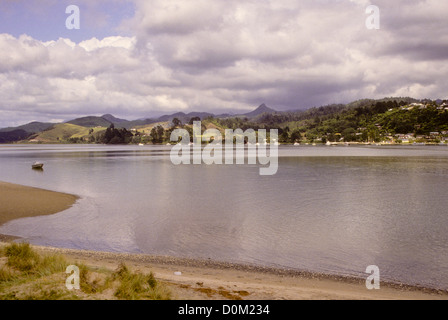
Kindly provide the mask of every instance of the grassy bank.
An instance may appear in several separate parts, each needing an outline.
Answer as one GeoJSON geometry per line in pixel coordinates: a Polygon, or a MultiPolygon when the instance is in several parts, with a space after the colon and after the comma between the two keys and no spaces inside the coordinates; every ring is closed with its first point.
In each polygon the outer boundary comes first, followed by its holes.
{"type": "Polygon", "coordinates": [[[5,246],[0,250],[0,300],[88,300],[92,299],[97,300],[113,299],[134,300],[146,299],[155,300],[168,300],[171,296],[169,290],[155,278],[152,272],[146,273],[133,272],[123,262],[115,271],[106,268],[90,267],[81,263],[67,261],[62,255],[37,253],[28,243],[17,244],[13,243],[5,246]],[[66,274],[66,268],[72,264],[79,268],[80,290],[69,290],[66,286],[66,281],[70,274],[66,274]]]}

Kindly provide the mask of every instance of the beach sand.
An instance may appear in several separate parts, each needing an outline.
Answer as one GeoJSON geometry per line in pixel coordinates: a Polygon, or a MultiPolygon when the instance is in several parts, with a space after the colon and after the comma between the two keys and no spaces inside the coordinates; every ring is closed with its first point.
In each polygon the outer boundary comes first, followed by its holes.
{"type": "MultiPolygon", "coordinates": [[[[418,288],[402,285],[381,283],[381,290],[368,290],[365,285],[365,279],[358,279],[281,269],[214,261],[210,260],[190,259],[134,254],[100,252],[32,246],[42,253],[56,253],[64,255],[68,261],[85,264],[89,266],[114,270],[123,262],[135,271],[147,273],[153,272],[158,279],[168,286],[172,293],[174,299],[187,300],[233,299],[254,300],[299,300],[303,299],[312,300],[321,300],[330,299],[343,300],[374,299],[389,300],[402,299],[409,300],[432,299],[448,299],[448,292],[418,288]]],[[[19,218],[51,214],[67,209],[75,203],[77,196],[0,182],[0,224],[19,218]]],[[[15,237],[3,236],[0,241],[7,241],[11,241],[15,237]]],[[[5,246],[6,242],[2,242],[0,246],[5,246]]]]}
{"type": "Polygon", "coordinates": [[[69,208],[75,203],[78,198],[77,196],[68,194],[51,191],[35,188],[13,184],[2,182],[0,182],[0,225],[14,219],[37,216],[44,215],[49,215],[63,211],[69,208]]]}
{"type": "MultiPolygon", "coordinates": [[[[131,270],[143,273],[153,272],[157,280],[163,283],[171,291],[173,300],[448,300],[448,292],[381,282],[381,288],[377,290],[368,290],[365,285],[365,279],[346,278],[338,276],[317,274],[297,271],[238,264],[208,260],[179,258],[138,254],[115,253],[33,246],[41,254],[61,254],[69,261],[75,264],[82,263],[95,269],[116,270],[121,263],[125,263],[131,270]]],[[[110,299],[115,297],[105,296],[99,299],[110,299]]]]}

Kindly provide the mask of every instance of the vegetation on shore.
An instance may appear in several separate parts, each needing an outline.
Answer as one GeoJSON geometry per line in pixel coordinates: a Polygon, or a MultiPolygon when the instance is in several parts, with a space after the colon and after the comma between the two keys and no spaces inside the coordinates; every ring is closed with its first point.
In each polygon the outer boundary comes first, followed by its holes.
{"type": "Polygon", "coordinates": [[[435,101],[411,102],[416,100],[406,98],[399,98],[395,99],[385,99],[377,101],[369,100],[363,100],[347,105],[333,105],[311,109],[299,112],[277,112],[263,113],[253,118],[241,117],[233,117],[219,118],[209,117],[205,119],[193,118],[185,124],[175,117],[166,129],[161,126],[153,127],[150,133],[145,135],[138,132],[125,143],[168,143],[172,131],[176,128],[182,128],[188,130],[191,139],[193,135],[192,125],[193,121],[202,120],[202,132],[209,128],[218,129],[221,133],[224,140],[224,129],[252,129],[256,130],[263,129],[269,130],[278,129],[280,143],[291,144],[305,142],[309,143],[348,142],[371,143],[409,143],[413,142],[434,143],[448,142],[448,103],[435,101]]]}
{"type": "MultiPolygon", "coordinates": [[[[163,121],[142,125],[136,125],[140,123],[115,118],[109,115],[105,118],[91,117],[78,119],[67,123],[54,125],[27,138],[27,142],[50,143],[90,143],[113,144],[169,144],[171,132],[177,128],[187,129],[192,137],[192,121],[202,121],[202,131],[211,128],[218,129],[224,138],[224,129],[267,129],[279,129],[279,143],[294,143],[307,142],[311,143],[344,142],[373,142],[396,143],[416,142],[437,143],[448,141],[448,100],[418,100],[410,98],[387,98],[378,100],[365,99],[346,104],[336,104],[313,108],[303,111],[278,112],[263,105],[251,113],[232,116],[228,115],[214,116],[210,114],[201,114],[188,118],[185,114],[160,117],[163,121]],[[135,127],[128,127],[134,123],[135,127]]],[[[0,143],[12,136],[14,132],[3,132],[3,139],[0,143]]],[[[16,132],[18,138],[23,138],[24,132],[16,132]]]]}
{"type": "Polygon", "coordinates": [[[0,253],[0,300],[78,300],[93,299],[97,300],[110,299],[135,300],[143,299],[158,300],[169,300],[171,295],[168,289],[156,279],[152,273],[146,274],[132,272],[126,265],[122,264],[114,271],[98,268],[89,267],[83,264],[68,262],[62,255],[45,255],[37,253],[28,243],[12,243],[1,248],[0,253]],[[67,290],[66,285],[66,280],[69,275],[65,273],[68,265],[75,265],[79,267],[80,275],[80,290],[67,290]]]}

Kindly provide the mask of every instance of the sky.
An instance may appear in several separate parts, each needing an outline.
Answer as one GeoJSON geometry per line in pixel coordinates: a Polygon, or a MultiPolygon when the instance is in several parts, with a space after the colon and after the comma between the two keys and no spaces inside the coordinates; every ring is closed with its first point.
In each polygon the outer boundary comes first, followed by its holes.
{"type": "Polygon", "coordinates": [[[377,0],[373,2],[361,0],[50,0],[0,0],[0,127],[15,126],[33,121],[60,122],[83,116],[111,113],[120,118],[136,119],[177,112],[205,111],[214,113],[251,111],[263,103],[277,110],[297,110],[334,103],[345,103],[364,98],[381,98],[393,96],[408,96],[420,99],[448,99],[448,1],[432,0],[377,0]],[[65,8],[75,4],[79,9],[79,29],[67,29],[66,20],[73,21],[65,8]],[[380,14],[372,19],[373,12],[365,9],[371,5],[377,6],[380,14]],[[366,21],[379,21],[379,29],[367,28],[366,21]]]}

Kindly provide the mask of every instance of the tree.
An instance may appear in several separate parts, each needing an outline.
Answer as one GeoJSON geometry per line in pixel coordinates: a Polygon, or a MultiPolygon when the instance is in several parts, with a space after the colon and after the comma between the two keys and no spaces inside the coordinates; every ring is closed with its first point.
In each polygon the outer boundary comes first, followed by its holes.
{"type": "Polygon", "coordinates": [[[102,137],[101,142],[105,144],[126,144],[130,143],[133,137],[133,134],[125,129],[125,128],[120,129],[116,129],[114,125],[115,124],[111,124],[102,137]]]}
{"type": "Polygon", "coordinates": [[[284,143],[288,142],[290,137],[289,136],[288,132],[285,130],[284,129],[279,138],[279,142],[283,142],[284,143]]]}
{"type": "Polygon", "coordinates": [[[114,124],[112,124],[108,127],[110,128],[107,128],[102,140],[103,143],[108,144],[110,140],[114,137],[114,132],[115,128],[114,124]]]}
{"type": "Polygon", "coordinates": [[[181,120],[177,119],[179,118],[174,118],[172,121],[174,127],[180,127],[182,124],[181,120]]]}
{"type": "Polygon", "coordinates": [[[292,143],[299,142],[302,140],[302,136],[299,130],[297,129],[296,129],[291,133],[290,138],[290,140],[292,143]]]}
{"type": "Polygon", "coordinates": [[[351,128],[348,128],[342,131],[342,135],[344,139],[344,141],[348,142],[353,140],[355,136],[355,129],[351,128]]]}
{"type": "Polygon", "coordinates": [[[193,125],[193,122],[196,121],[201,121],[201,118],[197,116],[196,117],[192,117],[189,122],[190,125],[193,125]]]}
{"type": "Polygon", "coordinates": [[[153,127],[150,133],[150,136],[153,143],[162,143],[164,139],[164,135],[165,131],[163,127],[159,125],[157,127],[153,127]]]}

